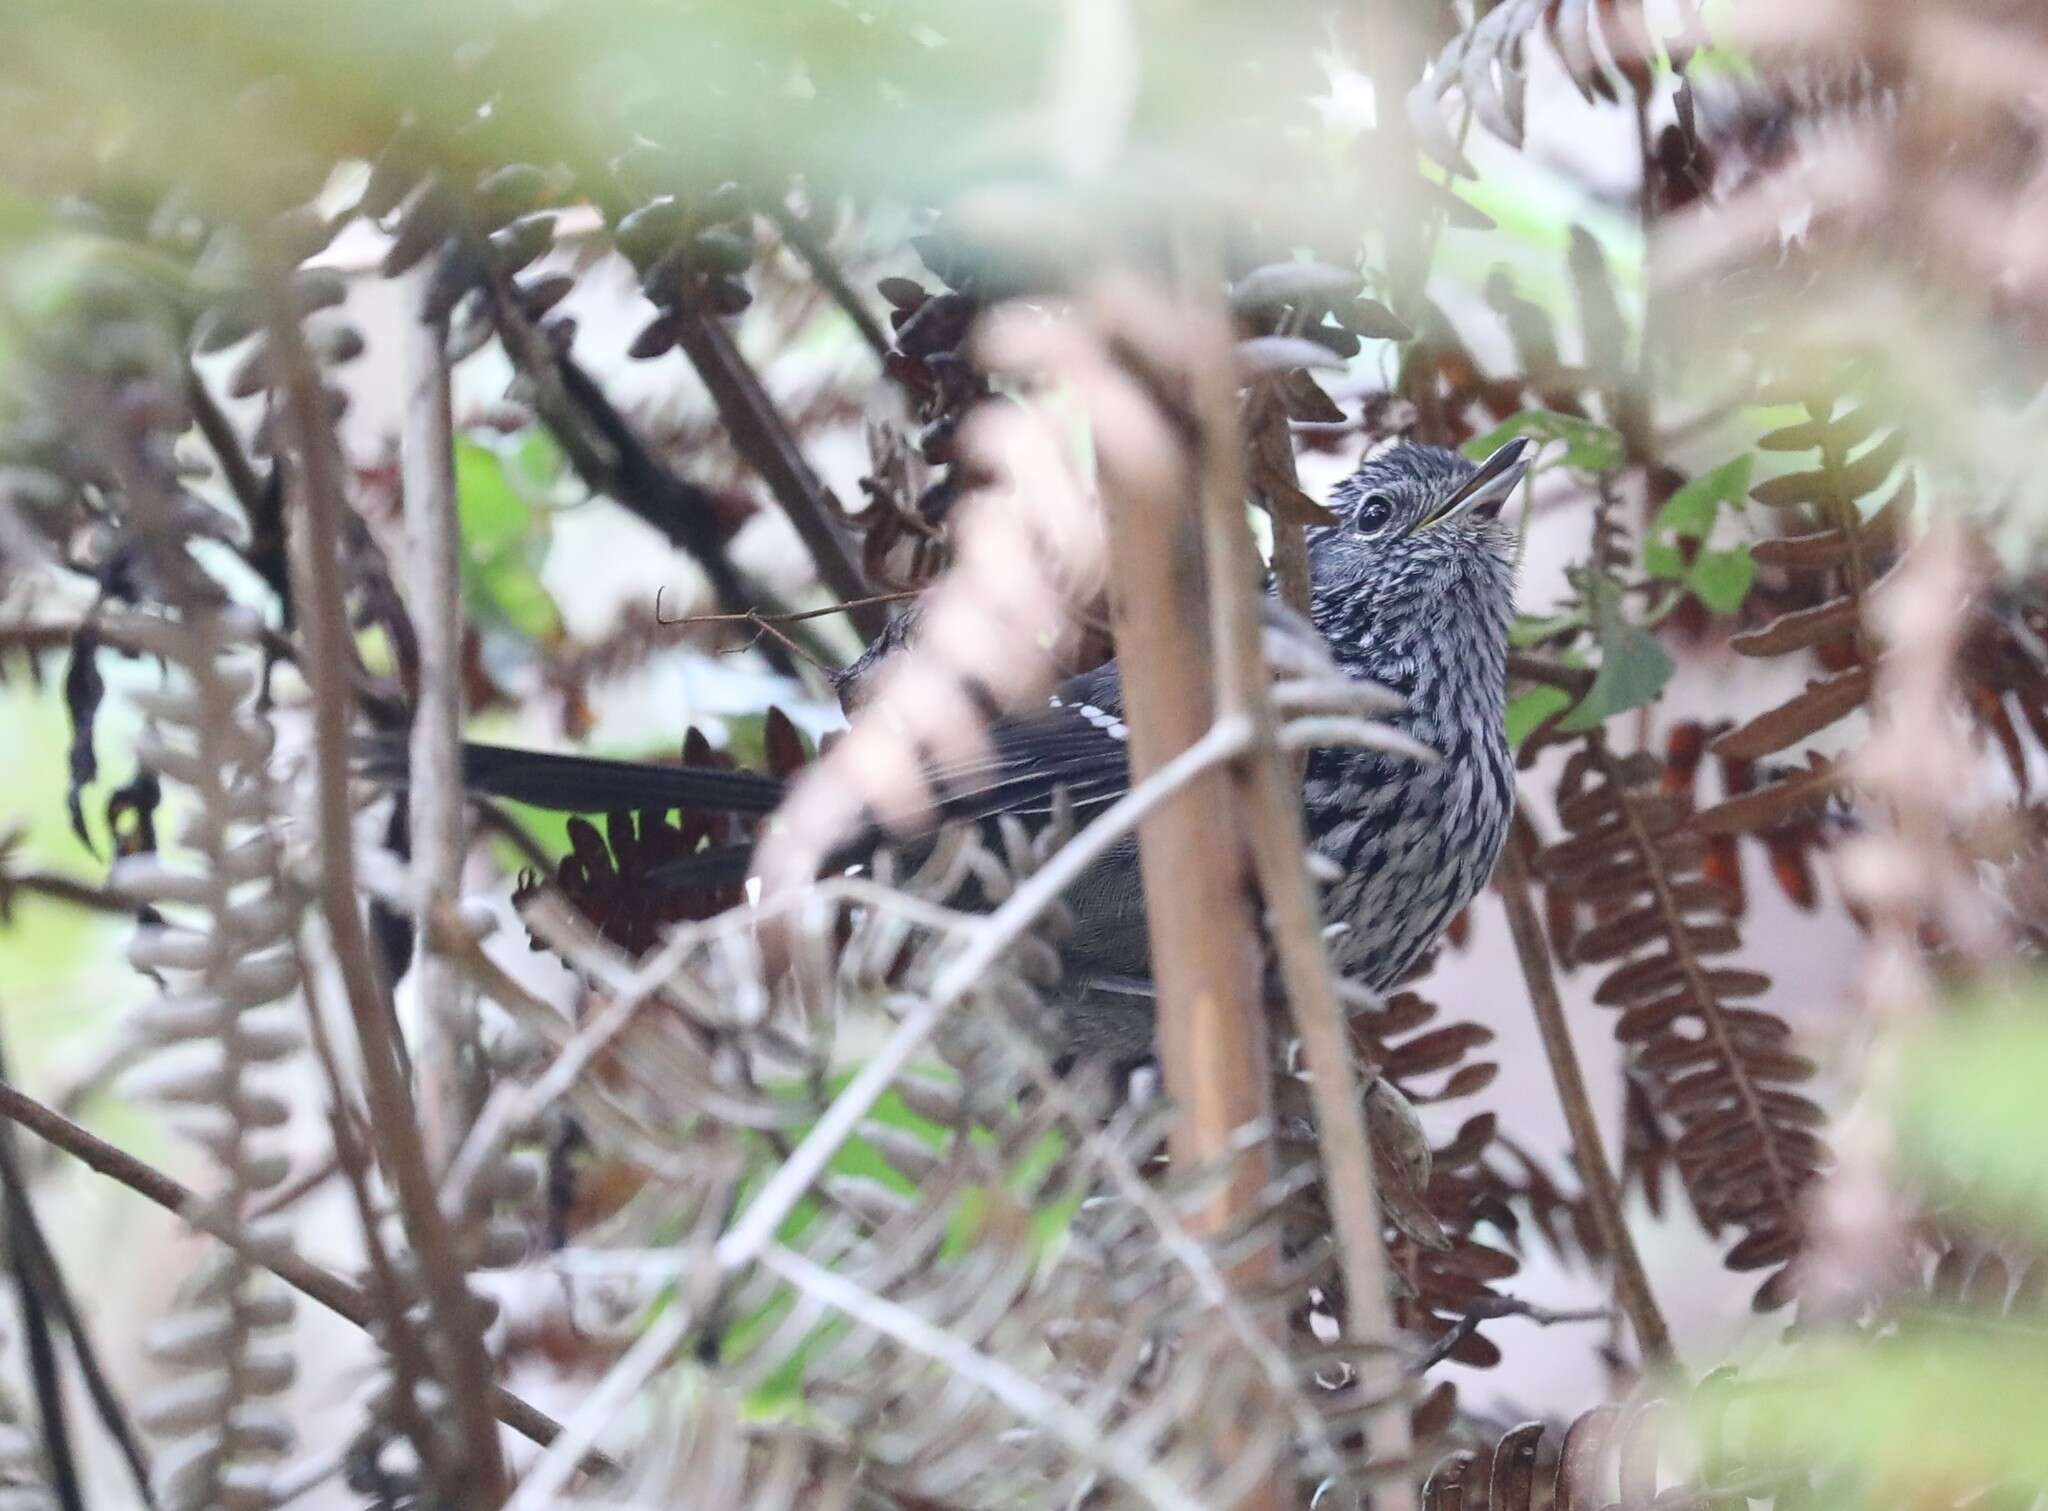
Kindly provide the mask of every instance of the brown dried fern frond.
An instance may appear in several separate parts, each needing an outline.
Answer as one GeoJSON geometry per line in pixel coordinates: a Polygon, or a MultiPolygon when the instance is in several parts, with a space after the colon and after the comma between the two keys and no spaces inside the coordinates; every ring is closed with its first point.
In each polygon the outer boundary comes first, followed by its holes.
{"type": "MultiPolygon", "coordinates": [[[[1809,420],[1771,432],[1758,443],[1765,451],[1814,451],[1815,466],[1763,482],[1752,491],[1758,503],[1795,512],[1809,527],[1760,541],[1751,550],[1759,567],[1784,574],[1792,606],[1730,639],[1730,647],[1745,657],[1773,658],[1810,652],[1826,673],[1792,698],[1715,737],[1710,748],[1726,761],[1752,763],[1799,745],[1837,724],[1868,704],[1876,653],[1864,624],[1865,600],[1896,559],[1901,527],[1913,510],[1914,480],[1910,469],[1900,473],[1905,437],[1868,405],[1844,404],[1831,395],[1808,401],[1809,420]],[[1882,504],[1865,503],[1882,494],[1882,504]]],[[[1834,762],[1814,757],[1803,773],[1739,794],[1700,814],[1695,823],[1702,833],[1752,832],[1814,816],[1840,777],[1834,762]]]]}
{"type": "Polygon", "coordinates": [[[1774,1270],[1755,1298],[1760,1311],[1789,1300],[1783,1268],[1800,1250],[1802,1195],[1828,1159],[1813,1127],[1824,1119],[1818,1106],[1792,1088],[1812,1077],[1814,1065],[1786,1047],[1791,1029],[1775,1015],[1742,1004],[1768,987],[1768,976],[1721,962],[1740,942],[1721,891],[1701,875],[1704,841],[1687,829],[1685,805],[1657,789],[1658,761],[1647,755],[1617,758],[1596,731],[1571,755],[1559,784],[1559,811],[1566,835],[1541,853],[1538,869],[1550,886],[1570,893],[1594,910],[1595,922],[1574,944],[1574,960],[1607,968],[1594,1000],[1622,1012],[1616,1029],[1655,1108],[1677,1126],[1676,1165],[1700,1216],[1711,1232],[1734,1226],[1744,1235],[1725,1257],[1730,1268],[1774,1270]]]}
{"type": "MultiPolygon", "coordinates": [[[[1402,1163],[1383,1152],[1401,1146],[1392,1136],[1378,1135],[1382,1197],[1396,1230],[1389,1241],[1389,1263],[1410,1293],[1396,1305],[1396,1319],[1431,1347],[1461,1328],[1463,1332],[1447,1357],[1459,1363],[1483,1367],[1499,1361],[1498,1349],[1472,1327],[1467,1314],[1498,1297],[1490,1285],[1517,1272],[1516,1258],[1477,1237],[1474,1230],[1493,1215],[1494,1202],[1481,1168],[1493,1141],[1494,1115],[1482,1111],[1466,1119],[1443,1147],[1422,1149],[1427,1157],[1402,1163]]],[[[1493,1040],[1492,1030],[1471,1022],[1439,1023],[1437,1006],[1412,989],[1403,989],[1378,1006],[1354,1009],[1350,1022],[1356,1050],[1405,1104],[1438,1104],[1476,1096],[1497,1078],[1499,1065],[1472,1054],[1493,1040]]]]}

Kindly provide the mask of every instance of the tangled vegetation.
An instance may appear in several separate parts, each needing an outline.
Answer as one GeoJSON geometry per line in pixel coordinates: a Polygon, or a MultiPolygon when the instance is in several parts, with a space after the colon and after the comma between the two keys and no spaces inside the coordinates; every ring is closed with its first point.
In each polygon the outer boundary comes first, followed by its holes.
{"type": "Polygon", "coordinates": [[[1999,0],[1696,5],[1693,0],[1415,0],[1403,6],[778,0],[433,5],[31,0],[0,20],[0,662],[14,782],[0,819],[0,1232],[11,1285],[0,1384],[0,1507],[1082,1506],[1476,1508],[2030,1502],[2048,1490],[2042,1307],[2048,1018],[2034,953],[2048,926],[2048,491],[2033,456],[2048,376],[2048,24],[1999,0]],[[1387,699],[1260,614],[1252,551],[1297,608],[1329,484],[1397,439],[1488,454],[1516,435],[1535,441],[1509,684],[1518,816],[1494,881],[1412,978],[1382,997],[1331,975],[1291,787],[1307,744],[1388,742],[1387,699]],[[918,831],[941,767],[981,751],[990,717],[1119,652],[1149,680],[1135,791],[1081,781],[1046,798],[1042,825],[957,826],[849,872],[838,848],[865,824],[918,831]],[[1148,895],[1162,1028],[1158,1060],[1127,1076],[1050,1053],[1045,1026],[1085,859],[1133,833],[1169,882],[1148,895]],[[601,783],[579,818],[466,792],[463,738],[664,758],[730,778],[734,812],[681,811],[601,783]],[[702,856],[755,842],[749,879],[702,856]]]}

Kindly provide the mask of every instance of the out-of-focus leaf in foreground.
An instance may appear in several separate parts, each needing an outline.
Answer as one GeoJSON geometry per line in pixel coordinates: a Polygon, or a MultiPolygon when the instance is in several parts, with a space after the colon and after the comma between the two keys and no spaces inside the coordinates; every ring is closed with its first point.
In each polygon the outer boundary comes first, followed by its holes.
{"type": "Polygon", "coordinates": [[[1816,1345],[1782,1379],[1746,1392],[1727,1422],[1755,1459],[1853,1466],[1838,1504],[1884,1506],[1949,1504],[1960,1492],[1996,1484],[2048,1484],[2048,1365],[2035,1341],[1927,1321],[1881,1343],[1816,1345]]]}
{"type": "Polygon", "coordinates": [[[371,0],[349,7],[283,0],[252,7],[164,0],[29,0],[0,24],[0,174],[32,193],[67,193],[89,165],[149,185],[186,184],[219,206],[261,211],[305,198],[332,163],[377,158],[405,129],[406,150],[445,173],[485,172],[511,161],[566,165],[585,192],[604,184],[690,196],[733,180],[943,202],[965,189],[1090,181],[1089,205],[1143,219],[1172,199],[1182,209],[1252,195],[1268,222],[1307,226],[1334,213],[1329,184],[1275,181],[1270,162],[1273,134],[1311,121],[1303,99],[1321,80],[1300,73],[1327,21],[1314,6],[1059,5],[1047,0],[884,0],[856,6],[801,0],[609,0],[605,3],[371,0]],[[1079,132],[1104,145],[1085,163],[1061,149],[1079,132]]]}
{"type": "Polygon", "coordinates": [[[1945,1196],[1995,1223],[2023,1228],[2035,1237],[2048,1236],[2048,1099],[2048,1020],[2037,995],[1988,1005],[1943,1023],[1908,1061],[1898,1109],[1901,1158],[1945,1196]]]}

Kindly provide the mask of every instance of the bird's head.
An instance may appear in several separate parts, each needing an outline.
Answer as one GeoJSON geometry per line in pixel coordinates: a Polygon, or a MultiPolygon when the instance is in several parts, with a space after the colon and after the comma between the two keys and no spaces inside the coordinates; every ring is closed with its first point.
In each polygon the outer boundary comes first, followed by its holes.
{"type": "Polygon", "coordinates": [[[1466,622],[1489,637],[1503,636],[1512,608],[1517,533],[1498,516],[1526,470],[1532,446],[1516,438],[1477,465],[1452,450],[1402,443],[1372,456],[1333,490],[1328,505],[1337,522],[1310,531],[1309,544],[1319,623],[1326,616],[1341,623],[1324,623],[1325,634],[1362,635],[1371,621],[1388,630],[1388,614],[1423,627],[1466,622]]]}
{"type": "Polygon", "coordinates": [[[1499,521],[1500,510],[1526,471],[1531,442],[1519,437],[1496,449],[1485,461],[1476,464],[1451,450],[1419,444],[1398,444],[1370,458],[1334,489],[1328,506],[1339,522],[1328,533],[1374,549],[1376,554],[1397,554],[1442,546],[1457,550],[1513,548],[1514,532],[1499,521]]]}

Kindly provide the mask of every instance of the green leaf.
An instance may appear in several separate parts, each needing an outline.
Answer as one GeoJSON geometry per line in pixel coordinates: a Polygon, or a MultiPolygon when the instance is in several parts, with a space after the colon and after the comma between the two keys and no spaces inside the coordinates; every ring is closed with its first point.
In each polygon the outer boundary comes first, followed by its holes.
{"type": "Polygon", "coordinates": [[[1546,685],[1534,688],[1511,699],[1506,710],[1507,736],[1511,747],[1517,747],[1549,716],[1570,703],[1570,695],[1561,688],[1546,685]]]}
{"type": "Polygon", "coordinates": [[[2040,1153],[2048,1141],[2048,1101],[2041,1092],[2048,1083],[2048,1016],[2037,990],[1945,1019],[1925,1044],[1906,1057],[1896,1117],[1902,1157],[1919,1175],[1940,1192],[1998,1222],[2023,1225],[2048,1237],[2048,1164],[2040,1153]]]}
{"type": "Polygon", "coordinates": [[[1748,494],[1754,457],[1746,452],[1727,463],[1697,477],[1675,492],[1652,522],[1643,549],[1643,569],[1654,578],[1685,583],[1687,589],[1717,613],[1728,614],[1739,609],[1754,579],[1754,564],[1746,546],[1725,550],[1698,550],[1689,565],[1676,542],[1681,538],[1702,541],[1709,537],[1723,508],[1741,508],[1748,494]]]}
{"type": "Polygon", "coordinates": [[[1741,507],[1747,495],[1754,457],[1746,452],[1729,462],[1695,478],[1676,491],[1659,512],[1651,528],[1652,537],[1669,533],[1703,539],[1709,534],[1722,507],[1741,507]]]}
{"type": "Polygon", "coordinates": [[[456,441],[456,479],[459,516],[465,548],[474,557],[487,558],[523,541],[533,524],[533,510],[512,485],[499,454],[467,438],[456,441]]]}
{"type": "Polygon", "coordinates": [[[1724,551],[1702,550],[1696,558],[1686,579],[1689,589],[1717,614],[1732,614],[1740,608],[1754,579],[1755,566],[1747,546],[1724,551]]]}
{"type": "Polygon", "coordinates": [[[1564,465],[1590,472],[1603,472],[1619,466],[1626,455],[1623,439],[1615,429],[1582,418],[1540,410],[1525,410],[1507,419],[1494,430],[1465,444],[1463,454],[1474,460],[1482,460],[1510,440],[1522,435],[1544,443],[1563,442],[1566,448],[1561,460],[1564,465]]]}
{"type": "Polygon", "coordinates": [[[1596,637],[1602,656],[1594,681],[1585,698],[1560,722],[1559,729],[1575,732],[1591,729],[1618,713],[1650,703],[1659,696],[1674,670],[1672,659],[1650,633],[1626,619],[1622,611],[1620,588],[1605,576],[1592,578],[1588,593],[1596,637]]]}
{"type": "Polygon", "coordinates": [[[508,474],[506,460],[495,451],[463,438],[456,446],[456,477],[466,607],[481,625],[513,632],[529,640],[546,640],[560,632],[560,612],[537,574],[547,550],[547,519],[508,474]]]}

